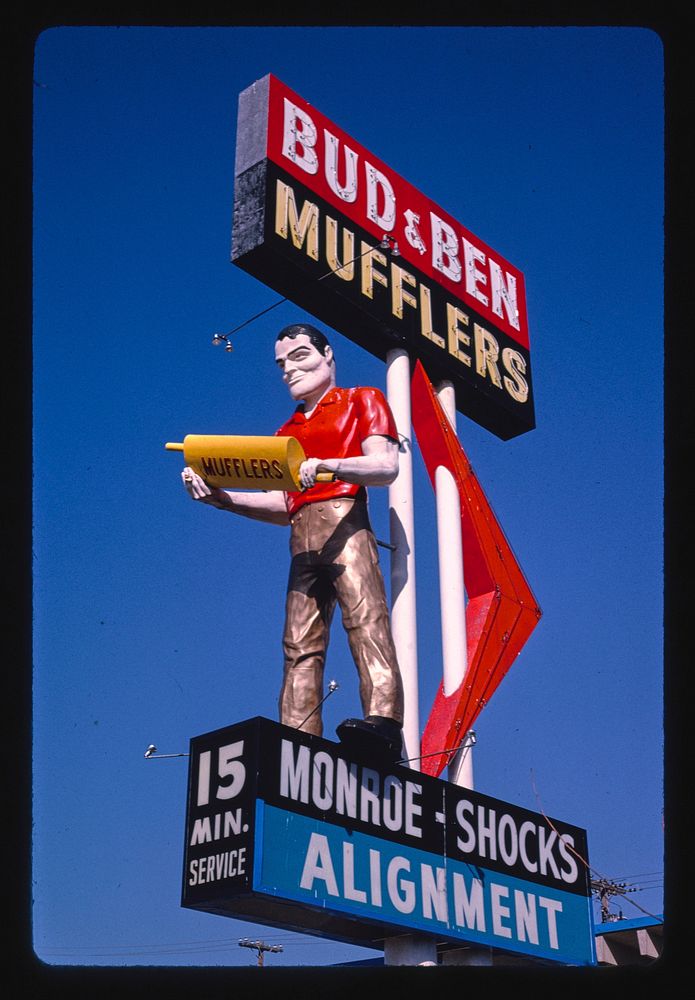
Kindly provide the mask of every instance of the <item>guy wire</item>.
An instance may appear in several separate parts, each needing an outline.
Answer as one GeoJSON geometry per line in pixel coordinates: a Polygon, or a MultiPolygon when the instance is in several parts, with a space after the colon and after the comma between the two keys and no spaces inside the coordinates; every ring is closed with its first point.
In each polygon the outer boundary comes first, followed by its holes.
{"type": "MultiPolygon", "coordinates": [[[[232,335],[262,316],[276,308],[285,302],[289,301],[289,297],[286,296],[279,299],[275,302],[252,316],[225,334],[217,334],[216,337],[226,340],[232,335]]],[[[395,256],[399,255],[397,243],[390,237],[385,234],[378,248],[393,251],[395,256]],[[393,242],[393,246],[385,246],[391,241],[393,242]]],[[[340,265],[341,269],[346,267],[377,249],[371,246],[367,250],[357,255],[350,260],[340,265]]],[[[314,280],[318,283],[336,272],[332,269],[314,280]]]]}

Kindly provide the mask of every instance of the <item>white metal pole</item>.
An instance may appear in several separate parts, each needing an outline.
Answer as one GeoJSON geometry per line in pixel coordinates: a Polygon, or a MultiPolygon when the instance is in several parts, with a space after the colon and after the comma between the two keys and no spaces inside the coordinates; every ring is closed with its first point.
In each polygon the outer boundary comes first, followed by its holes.
{"type": "MultiPolygon", "coordinates": [[[[467,670],[467,646],[463,568],[463,554],[460,499],[455,480],[450,471],[442,465],[435,470],[435,481],[439,566],[440,602],[444,693],[449,696],[461,686],[467,670]]],[[[464,746],[451,758],[448,770],[449,780],[463,787],[473,788],[472,751],[469,740],[464,738],[464,746]]],[[[437,388],[437,395],[455,435],[457,431],[455,391],[452,383],[444,381],[437,388]]]]}
{"type": "MultiPolygon", "coordinates": [[[[404,688],[404,718],[403,735],[406,758],[415,758],[420,752],[415,562],[410,384],[410,361],[407,351],[393,348],[387,355],[387,391],[388,401],[394,416],[400,441],[399,474],[389,488],[390,538],[393,548],[391,554],[391,613],[392,631],[404,688]]],[[[419,768],[419,761],[413,761],[412,766],[419,768]]]]}
{"type": "MultiPolygon", "coordinates": [[[[391,552],[391,617],[392,629],[404,690],[404,719],[403,734],[405,758],[417,758],[420,753],[415,562],[410,378],[410,358],[404,349],[392,349],[387,356],[387,397],[395,419],[400,442],[399,475],[389,489],[390,539],[393,548],[391,552]]],[[[436,939],[430,936],[411,934],[384,939],[384,960],[386,965],[437,965],[436,939]]],[[[419,759],[411,760],[411,767],[419,770],[419,759]]]]}

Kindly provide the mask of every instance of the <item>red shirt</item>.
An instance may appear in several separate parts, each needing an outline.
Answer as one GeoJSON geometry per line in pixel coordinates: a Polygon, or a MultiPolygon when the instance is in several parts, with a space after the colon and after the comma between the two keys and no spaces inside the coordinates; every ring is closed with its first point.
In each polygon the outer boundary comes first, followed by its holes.
{"type": "MultiPolygon", "coordinates": [[[[395,422],[386,398],[379,389],[372,387],[356,387],[348,389],[334,387],[325,394],[309,418],[305,417],[302,404],[284,425],[276,432],[276,436],[293,436],[300,442],[307,458],[333,458],[356,457],[362,455],[362,442],[370,436],[379,435],[398,440],[395,422]]],[[[292,514],[305,504],[339,497],[354,496],[364,487],[337,480],[330,483],[319,483],[304,492],[286,492],[287,513],[292,514]]]]}

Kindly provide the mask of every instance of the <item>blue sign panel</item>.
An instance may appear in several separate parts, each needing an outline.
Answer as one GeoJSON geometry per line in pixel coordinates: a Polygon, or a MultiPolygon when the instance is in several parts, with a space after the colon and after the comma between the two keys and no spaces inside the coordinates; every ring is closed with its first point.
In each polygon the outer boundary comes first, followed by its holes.
{"type": "Polygon", "coordinates": [[[263,719],[254,719],[192,740],[182,905],[380,948],[385,937],[409,931],[430,934],[452,947],[466,944],[491,947],[566,964],[595,963],[592,922],[585,832],[576,827],[397,765],[351,759],[342,746],[263,719]]]}
{"type": "Polygon", "coordinates": [[[593,961],[590,949],[587,955],[588,900],[582,896],[538,886],[530,882],[398,844],[288,812],[258,802],[253,886],[257,891],[383,923],[400,925],[403,930],[419,931],[574,964],[593,961]]]}

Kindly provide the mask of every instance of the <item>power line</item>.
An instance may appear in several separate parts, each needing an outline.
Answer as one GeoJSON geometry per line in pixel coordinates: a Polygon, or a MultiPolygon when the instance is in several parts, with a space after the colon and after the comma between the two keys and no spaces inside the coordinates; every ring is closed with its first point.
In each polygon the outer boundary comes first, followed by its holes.
{"type": "Polygon", "coordinates": [[[640,873],[631,874],[627,875],[617,876],[618,879],[625,881],[630,881],[634,879],[641,879],[651,877],[657,877],[655,876],[663,877],[664,873],[663,871],[658,871],[654,872],[640,873]]]}
{"type": "MultiPolygon", "coordinates": [[[[229,938],[221,939],[204,939],[197,941],[164,942],[157,944],[127,944],[105,948],[98,945],[52,946],[40,947],[37,942],[37,951],[45,957],[87,959],[98,957],[115,958],[152,955],[159,956],[180,954],[185,955],[215,952],[226,952],[233,947],[233,941],[229,938]]],[[[276,935],[277,943],[301,948],[316,947],[316,938],[290,933],[276,935]]]]}
{"type": "MultiPolygon", "coordinates": [[[[595,876],[590,883],[592,890],[598,894],[601,905],[602,920],[615,920],[615,916],[610,913],[608,901],[611,895],[625,895],[629,892],[639,891],[637,889],[629,888],[625,884],[616,882],[603,875],[590,865],[587,860],[566,841],[566,847],[584,866],[588,873],[595,876]]],[[[559,839],[563,839],[556,827],[545,813],[543,809],[539,794],[536,788],[534,774],[531,768],[531,779],[533,790],[537,800],[541,814],[552,830],[558,835],[559,839]]],[[[648,916],[658,919],[656,915],[642,907],[633,900],[628,898],[627,901],[648,916]]]]}

